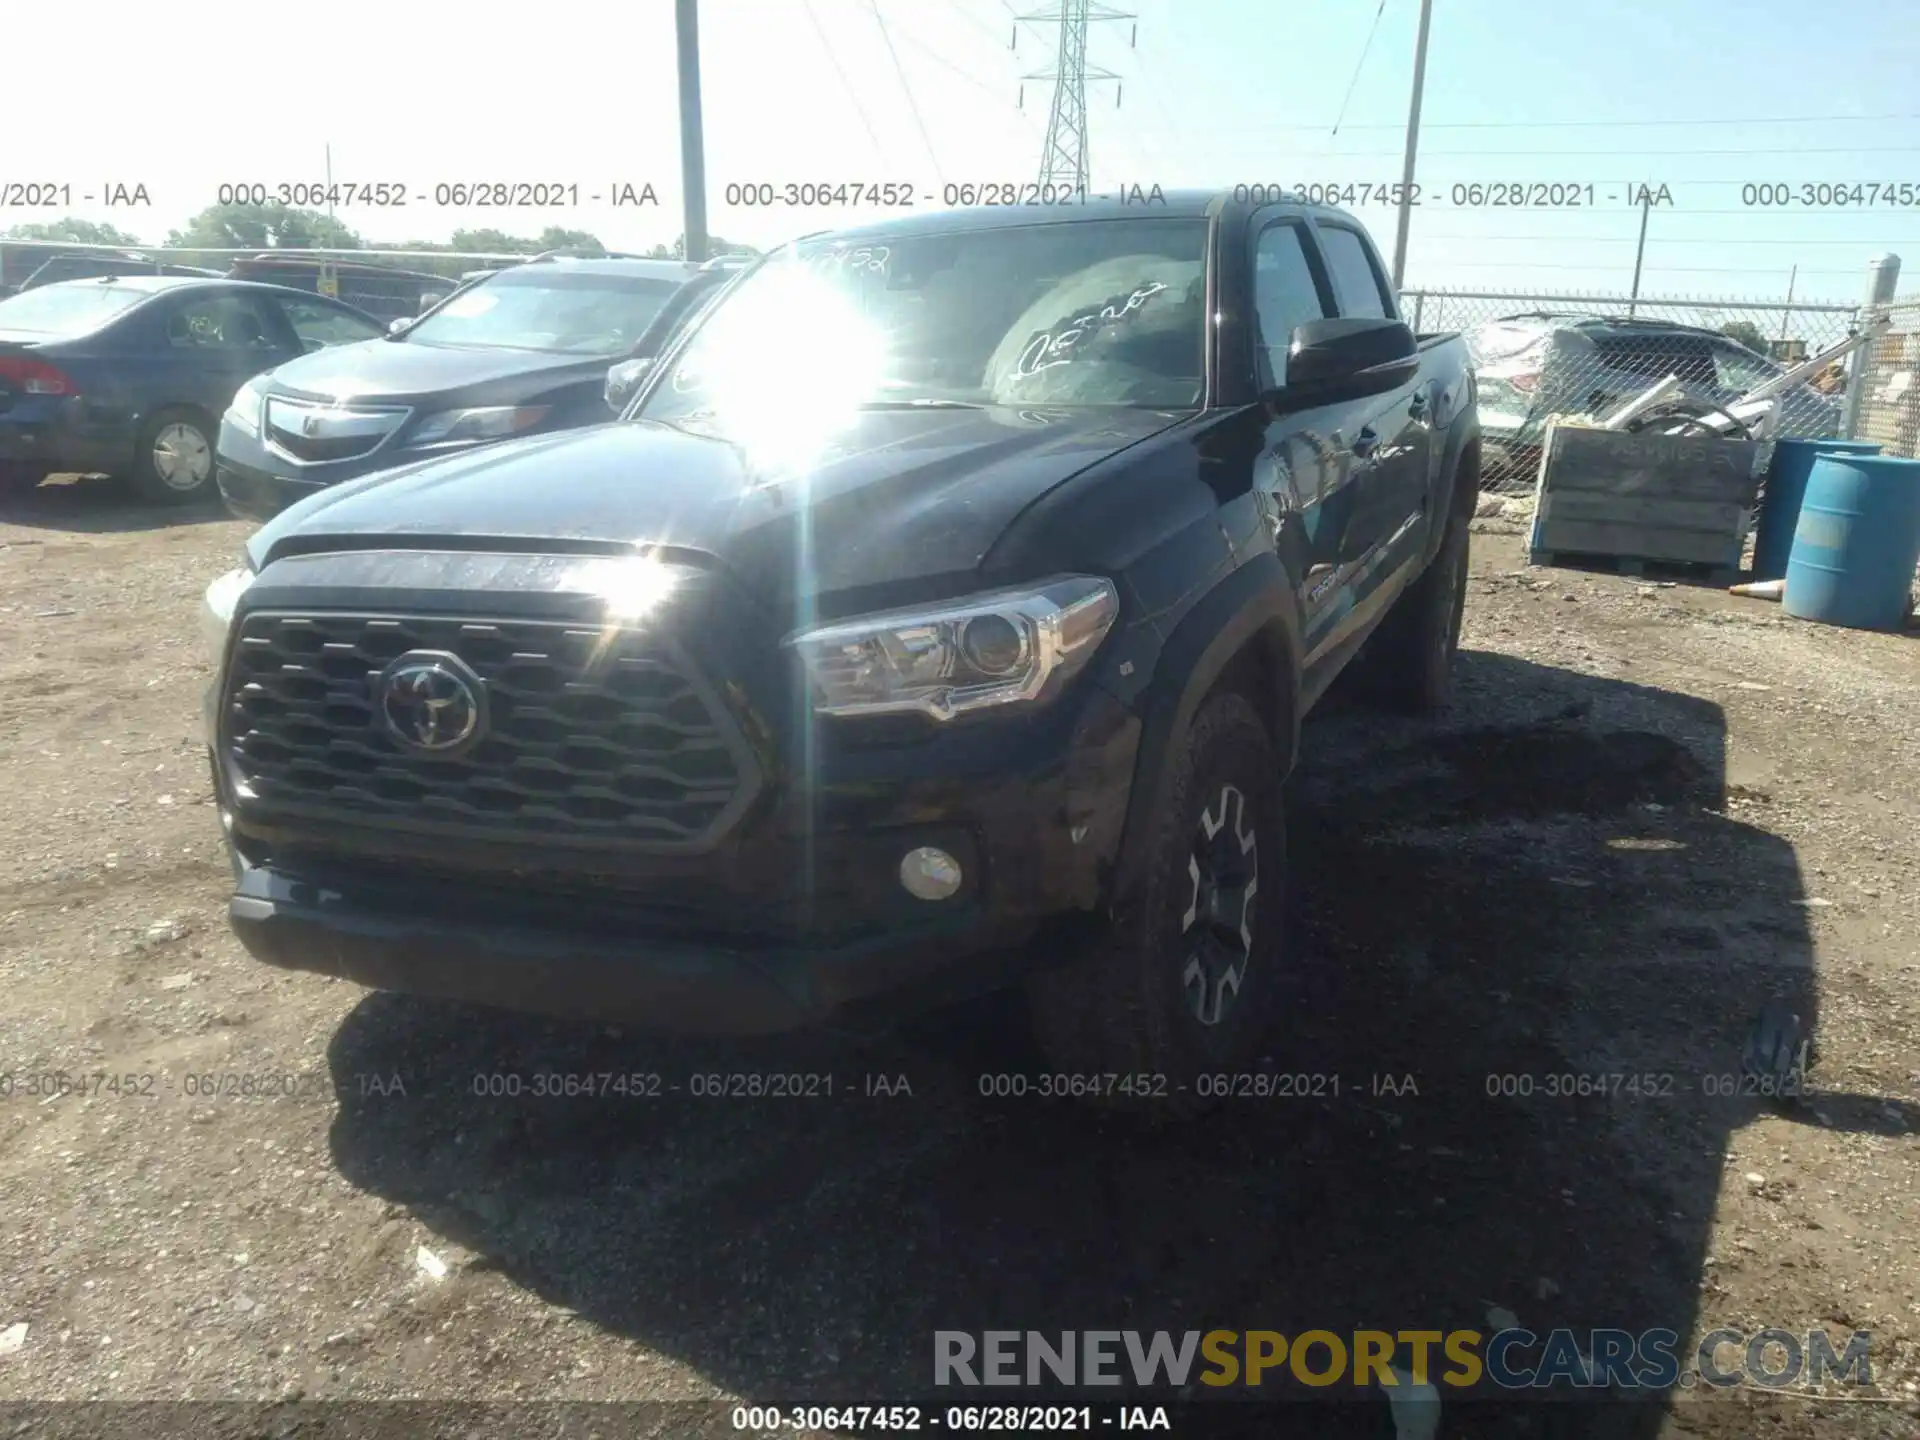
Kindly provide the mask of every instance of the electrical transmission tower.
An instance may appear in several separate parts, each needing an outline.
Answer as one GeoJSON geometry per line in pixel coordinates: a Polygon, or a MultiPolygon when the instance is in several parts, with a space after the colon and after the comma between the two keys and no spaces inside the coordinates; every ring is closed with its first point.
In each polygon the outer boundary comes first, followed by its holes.
{"type": "MultiPolygon", "coordinates": [[[[1017,22],[1056,24],[1058,33],[1057,59],[1051,68],[1021,76],[1022,80],[1052,80],[1054,87],[1039,176],[1039,184],[1085,191],[1089,188],[1087,81],[1121,80],[1118,74],[1086,64],[1090,24],[1120,20],[1133,20],[1137,17],[1091,0],[1057,0],[1052,8],[1015,17],[1017,22]]],[[[1130,45],[1138,39],[1136,22],[1130,45]]],[[[1017,48],[1018,26],[1016,22],[1015,43],[1017,48]]],[[[1116,109],[1120,100],[1116,87],[1116,109]]]]}

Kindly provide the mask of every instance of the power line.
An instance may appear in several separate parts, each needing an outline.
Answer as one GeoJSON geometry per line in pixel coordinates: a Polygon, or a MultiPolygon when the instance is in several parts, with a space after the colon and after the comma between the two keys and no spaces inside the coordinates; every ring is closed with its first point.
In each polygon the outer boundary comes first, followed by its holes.
{"type": "Polygon", "coordinates": [[[811,0],[803,0],[804,8],[818,38],[841,82],[843,88],[854,107],[880,161],[885,162],[885,151],[870,120],[819,21],[811,0]]]}
{"type": "MultiPolygon", "coordinates": [[[[1920,120],[1920,112],[1885,115],[1776,116],[1768,117],[1671,119],[1495,121],[1463,122],[1423,122],[1422,129],[1510,129],[1575,128],[1652,128],[1707,125],[1816,124],[1920,120]]],[[[1269,130],[1317,132],[1328,128],[1322,123],[1289,123],[1262,127],[1269,130]]],[[[1349,129],[1401,130],[1404,122],[1367,122],[1345,127],[1349,129]]]]}
{"type": "Polygon", "coordinates": [[[962,18],[969,24],[984,34],[995,40],[997,46],[998,36],[988,29],[982,21],[957,0],[943,0],[947,7],[962,18]]]}
{"type": "Polygon", "coordinates": [[[1002,94],[998,88],[962,69],[941,55],[930,46],[918,40],[903,29],[899,37],[901,41],[911,46],[933,61],[974,86],[991,94],[1002,94]]]}
{"type": "Polygon", "coordinates": [[[1388,0],[1380,0],[1365,40],[1361,54],[1351,77],[1330,134],[1337,135],[1348,105],[1363,69],[1388,0]]]}
{"type": "Polygon", "coordinates": [[[876,22],[913,116],[938,180],[944,186],[944,175],[939,164],[931,139],[911,90],[908,86],[904,71],[883,18],[878,9],[877,0],[868,0],[868,6],[876,22]]]}

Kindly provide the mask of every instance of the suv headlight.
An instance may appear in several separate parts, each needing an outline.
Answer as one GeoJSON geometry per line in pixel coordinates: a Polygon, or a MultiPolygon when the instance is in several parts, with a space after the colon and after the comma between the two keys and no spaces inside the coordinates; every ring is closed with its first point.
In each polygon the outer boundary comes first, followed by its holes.
{"type": "Polygon", "coordinates": [[[262,410],[267,386],[267,377],[263,375],[249,380],[235,395],[222,421],[251,436],[259,436],[262,410]]]}
{"type": "Polygon", "coordinates": [[[251,570],[235,569],[221,576],[209,585],[204,595],[200,619],[202,639],[217,669],[224,657],[228,635],[238,599],[256,578],[251,570]]]}
{"type": "Polygon", "coordinates": [[[942,605],[874,614],[802,632],[787,641],[805,664],[818,713],[838,716],[919,711],[941,721],[982,709],[1049,699],[1088,663],[1118,616],[1118,596],[1111,582],[1099,577],[1071,576],[1029,587],[986,593],[942,605]]]}
{"type": "Polygon", "coordinates": [[[505,406],[470,408],[437,413],[424,419],[405,443],[411,448],[445,444],[472,443],[505,438],[529,429],[545,418],[551,407],[544,406],[524,407],[505,406]]]}

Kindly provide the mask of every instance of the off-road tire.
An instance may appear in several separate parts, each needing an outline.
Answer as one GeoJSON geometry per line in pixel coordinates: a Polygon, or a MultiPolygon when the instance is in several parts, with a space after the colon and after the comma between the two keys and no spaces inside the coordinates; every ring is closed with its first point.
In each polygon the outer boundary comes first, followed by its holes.
{"type": "Polygon", "coordinates": [[[126,476],[126,482],[139,498],[151,504],[188,505],[203,502],[217,494],[214,459],[217,430],[202,413],[185,407],[170,407],[156,412],[141,428],[126,476]],[[163,469],[158,451],[164,438],[186,433],[196,438],[194,442],[205,452],[205,470],[191,486],[178,483],[178,470],[173,481],[163,469]]]}
{"type": "Polygon", "coordinates": [[[1437,714],[1450,705],[1469,574],[1471,511],[1452,505],[1440,546],[1427,568],[1398,597],[1354,662],[1354,690],[1360,697],[1383,708],[1409,714],[1437,714]]]}
{"type": "MultiPolygon", "coordinates": [[[[1253,703],[1238,693],[1220,693],[1204,703],[1170,757],[1171,787],[1164,809],[1155,817],[1146,867],[1134,899],[1114,918],[1102,944],[1036,975],[1027,988],[1034,1036],[1049,1068],[1049,1084],[1084,1087],[1087,1101],[1159,1116],[1192,1113],[1216,1098],[1214,1077],[1247,1069],[1265,1037],[1283,958],[1286,865],[1284,800],[1277,755],[1253,703]],[[1210,822],[1229,840],[1225,841],[1244,880],[1249,853],[1253,868],[1244,963],[1236,990],[1211,981],[1233,967],[1192,975],[1193,966],[1235,952],[1219,938],[1234,929],[1228,922],[1210,930],[1195,905],[1203,891],[1196,856],[1210,822]],[[1210,990],[1219,1000],[1213,1024],[1201,1019],[1210,990]]],[[[1222,893],[1242,894],[1237,883],[1222,893]]]]}

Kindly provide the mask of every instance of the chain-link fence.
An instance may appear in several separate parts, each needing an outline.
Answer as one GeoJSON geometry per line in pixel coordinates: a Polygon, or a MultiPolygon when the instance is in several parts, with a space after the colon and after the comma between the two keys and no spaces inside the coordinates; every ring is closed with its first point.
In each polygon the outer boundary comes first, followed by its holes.
{"type": "Polygon", "coordinates": [[[1896,301],[1889,311],[1890,326],[1872,345],[1864,388],[1858,438],[1881,443],[1885,454],[1920,459],[1920,297],[1907,297],[1896,301]]]}
{"type": "MultiPolygon", "coordinates": [[[[1746,435],[1765,407],[1739,404],[1741,395],[1847,339],[1859,314],[1857,306],[1759,300],[1408,290],[1402,295],[1402,310],[1417,332],[1460,331],[1466,335],[1479,377],[1485,488],[1506,491],[1532,490],[1545,428],[1555,416],[1603,417],[1670,377],[1677,383],[1649,415],[1703,432],[1746,435]]],[[[1845,428],[1846,362],[1843,358],[1790,387],[1778,400],[1773,435],[1838,436],[1845,428]]]]}

